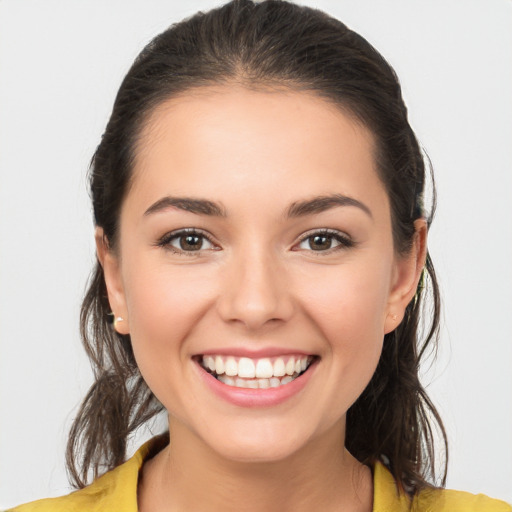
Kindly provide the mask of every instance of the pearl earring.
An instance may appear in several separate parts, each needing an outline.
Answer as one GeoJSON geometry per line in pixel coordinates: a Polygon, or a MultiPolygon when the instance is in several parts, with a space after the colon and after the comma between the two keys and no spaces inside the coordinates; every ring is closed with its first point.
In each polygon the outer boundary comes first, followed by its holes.
{"type": "Polygon", "coordinates": [[[117,330],[117,325],[120,321],[121,322],[125,320],[123,318],[119,316],[120,317],[115,317],[113,324],[115,330],[117,330]]]}

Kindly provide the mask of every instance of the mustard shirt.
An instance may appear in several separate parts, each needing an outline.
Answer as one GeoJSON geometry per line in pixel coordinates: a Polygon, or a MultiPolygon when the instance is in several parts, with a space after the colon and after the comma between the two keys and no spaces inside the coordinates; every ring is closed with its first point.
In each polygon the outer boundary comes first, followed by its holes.
{"type": "MultiPolygon", "coordinates": [[[[89,486],[65,496],[40,500],[13,508],[9,512],[137,512],[137,492],[139,473],[145,460],[162,448],[162,439],[157,437],[143,445],[128,461],[100,477],[89,486]]],[[[374,497],[373,512],[512,512],[512,507],[505,502],[493,499],[481,494],[477,495],[459,491],[436,489],[428,489],[421,492],[411,501],[405,494],[398,494],[394,478],[384,465],[378,463],[373,467],[374,487],[374,497]]]]}

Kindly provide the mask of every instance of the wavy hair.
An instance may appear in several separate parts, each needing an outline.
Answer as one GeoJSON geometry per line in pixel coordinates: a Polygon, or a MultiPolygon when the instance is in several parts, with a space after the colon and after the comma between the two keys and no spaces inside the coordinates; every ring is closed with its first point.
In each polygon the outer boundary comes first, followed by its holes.
{"type": "MultiPolygon", "coordinates": [[[[240,84],[246,87],[283,87],[299,91],[309,91],[327,99],[355,117],[371,131],[376,142],[377,171],[389,195],[395,251],[403,255],[411,249],[415,220],[425,215],[422,203],[426,172],[423,154],[409,122],[397,76],[385,59],[362,37],[337,20],[318,10],[277,0],[254,3],[248,0],[234,0],[224,6],[192,17],[174,25],[153,39],[138,56],[121,84],[109,122],[91,162],[90,183],[95,223],[102,228],[109,247],[115,248],[117,243],[120,209],[129,187],[138,139],[145,122],[157,106],[171,97],[191,89],[219,84],[240,84]]],[[[420,363],[431,347],[435,349],[438,337],[440,310],[439,290],[431,258],[427,255],[426,265],[414,298],[407,307],[402,323],[385,337],[382,354],[373,378],[347,414],[346,447],[357,459],[366,464],[385,459],[400,487],[413,494],[424,487],[446,482],[447,442],[442,422],[418,377],[420,363]],[[435,430],[440,433],[443,442],[441,475],[436,474],[435,430]]],[[[163,409],[140,375],[133,353],[129,335],[120,335],[112,329],[106,287],[101,265],[96,263],[81,310],[81,336],[94,371],[95,381],[84,400],[71,428],[66,456],[70,478],[75,487],[84,487],[89,479],[124,462],[129,435],[163,409]]]]}

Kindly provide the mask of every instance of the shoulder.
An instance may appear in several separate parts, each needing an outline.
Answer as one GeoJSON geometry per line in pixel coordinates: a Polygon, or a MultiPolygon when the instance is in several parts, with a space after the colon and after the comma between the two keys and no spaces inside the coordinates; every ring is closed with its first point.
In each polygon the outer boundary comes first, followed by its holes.
{"type": "MultiPolygon", "coordinates": [[[[108,472],[96,480],[90,485],[84,488],[61,497],[43,499],[32,502],[14,508],[6,512],[81,512],[83,511],[98,512],[110,510],[109,506],[113,500],[120,494],[124,495],[136,494],[136,486],[126,473],[126,466],[130,461],[111,471],[108,472]]],[[[132,512],[132,508],[120,509],[132,512]]],[[[123,496],[123,501],[126,501],[123,496]]]]}
{"type": "Polygon", "coordinates": [[[425,489],[419,492],[412,500],[403,493],[399,492],[394,478],[385,466],[378,461],[373,468],[374,482],[374,503],[373,512],[512,512],[512,506],[500,500],[493,499],[481,494],[476,495],[466,492],[442,489],[425,489]]]}
{"type": "Polygon", "coordinates": [[[442,489],[427,489],[419,493],[414,499],[411,508],[411,512],[512,512],[512,506],[503,501],[490,498],[486,495],[480,494],[475,495],[467,492],[442,489]]]}
{"type": "Polygon", "coordinates": [[[125,512],[137,512],[137,492],[139,472],[145,460],[152,455],[154,451],[161,449],[166,440],[159,436],[145,444],[125,463],[99,477],[89,486],[62,497],[45,499],[32,502],[9,509],[7,512],[102,512],[114,510],[121,510],[125,512]]]}

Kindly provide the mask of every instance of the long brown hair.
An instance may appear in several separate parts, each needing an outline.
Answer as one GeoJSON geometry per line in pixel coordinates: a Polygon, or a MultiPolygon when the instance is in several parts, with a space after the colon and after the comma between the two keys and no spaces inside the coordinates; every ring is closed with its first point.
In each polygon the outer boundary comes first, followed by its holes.
{"type": "MultiPolygon", "coordinates": [[[[321,11],[277,0],[254,3],[248,0],[235,0],[222,7],[196,15],[171,27],[151,41],[136,59],[121,85],[107,127],[91,162],[90,183],[96,225],[101,227],[111,248],[116,247],[121,204],[129,187],[137,141],[145,121],[157,105],[174,95],[198,87],[224,83],[237,83],[248,87],[277,85],[297,90],[311,91],[335,103],[367,126],[375,136],[377,168],[390,200],[395,250],[402,255],[410,250],[414,234],[414,221],[425,214],[422,203],[426,174],[423,154],[409,123],[398,80],[391,66],[364,38],[321,11]]],[[[404,319],[396,330],[386,335],[380,361],[371,382],[347,413],[346,446],[361,462],[371,464],[380,459],[386,461],[400,487],[413,493],[436,482],[435,431],[439,431],[444,444],[441,475],[437,482],[443,485],[446,477],[447,443],[441,419],[418,378],[418,370],[423,356],[437,344],[440,311],[439,292],[432,261],[429,255],[415,296],[406,309],[404,319]],[[427,327],[420,332],[420,316],[428,308],[422,324],[427,327]]],[[[124,461],[128,437],[140,426],[157,414],[162,408],[140,375],[132,350],[130,337],[117,334],[110,324],[110,310],[102,268],[97,262],[81,309],[81,336],[95,373],[95,381],[83,402],[71,430],[68,443],[67,460],[70,477],[75,487],[83,487],[88,480],[124,461]]]]}

